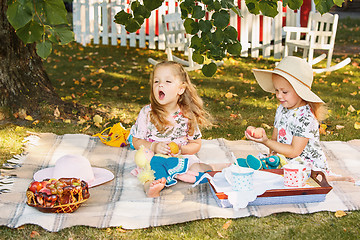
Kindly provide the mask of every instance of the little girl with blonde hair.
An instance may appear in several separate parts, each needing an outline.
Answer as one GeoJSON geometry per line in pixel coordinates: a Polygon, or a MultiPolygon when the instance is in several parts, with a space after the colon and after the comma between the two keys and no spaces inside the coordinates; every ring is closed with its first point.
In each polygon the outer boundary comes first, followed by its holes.
{"type": "Polygon", "coordinates": [[[320,144],[319,125],[318,121],[324,119],[326,112],[326,108],[324,103],[315,93],[311,91],[311,87],[313,80],[313,73],[311,65],[307,63],[304,59],[292,56],[288,56],[283,59],[274,70],[270,70],[252,69],[258,83],[263,90],[268,92],[275,93],[280,103],[275,115],[274,128],[271,139],[268,139],[264,129],[262,129],[262,137],[256,138],[245,131],[245,136],[249,139],[263,144],[269,148],[271,156],[277,153],[284,155],[290,162],[301,159],[302,163],[308,166],[309,169],[319,170],[323,171],[329,180],[341,180],[354,182],[353,177],[340,177],[331,172],[324,153],[320,144]]]}
{"type": "MultiPolygon", "coordinates": [[[[150,104],[142,108],[135,124],[131,129],[132,143],[135,149],[139,149],[141,145],[150,150],[156,154],[171,155],[171,151],[168,143],[175,142],[179,147],[181,154],[188,155],[196,154],[200,150],[201,144],[201,133],[199,127],[209,125],[208,114],[203,107],[203,101],[199,96],[194,85],[190,82],[190,77],[181,65],[175,62],[169,61],[165,61],[156,65],[150,77],[150,104]]],[[[164,186],[168,186],[165,178],[158,179],[155,172],[155,180],[145,183],[144,187],[146,192],[149,197],[157,197],[164,186]]],[[[199,173],[189,171],[185,174],[178,174],[175,178],[189,182],[195,182],[199,178],[199,173]]],[[[177,166],[172,166],[174,170],[179,168],[180,162],[177,166]]]]}

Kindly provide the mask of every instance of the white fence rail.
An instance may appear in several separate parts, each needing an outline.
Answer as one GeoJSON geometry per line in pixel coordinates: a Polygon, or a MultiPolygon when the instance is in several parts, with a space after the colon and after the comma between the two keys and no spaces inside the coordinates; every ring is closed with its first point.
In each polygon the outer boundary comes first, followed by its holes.
{"type": "MultiPolygon", "coordinates": [[[[85,45],[89,43],[93,40],[93,44],[108,44],[143,48],[147,47],[151,49],[164,49],[164,36],[160,21],[161,15],[180,11],[177,0],[166,0],[162,6],[157,10],[152,12],[150,17],[146,21],[138,32],[134,33],[128,33],[124,26],[114,23],[113,19],[116,13],[121,10],[130,11],[130,0],[73,0],[73,27],[75,35],[75,41],[85,45]]],[[[282,29],[283,25],[290,26],[300,26],[300,12],[296,13],[290,9],[283,9],[281,2],[278,2],[278,9],[279,13],[275,18],[271,18],[260,15],[254,15],[249,13],[245,4],[245,0],[240,0],[239,4],[236,0],[243,17],[238,17],[233,11],[231,14],[230,24],[238,30],[239,34],[238,38],[242,46],[242,56],[259,57],[260,51],[264,58],[273,57],[279,59],[282,55],[283,46],[282,45],[283,33],[282,29]]]]}

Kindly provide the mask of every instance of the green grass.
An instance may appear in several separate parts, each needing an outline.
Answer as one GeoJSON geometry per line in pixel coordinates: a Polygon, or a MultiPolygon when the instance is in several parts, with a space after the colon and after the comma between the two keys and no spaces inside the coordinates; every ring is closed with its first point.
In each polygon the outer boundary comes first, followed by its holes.
{"type": "MultiPolygon", "coordinates": [[[[137,115],[142,106],[149,103],[149,90],[148,79],[152,69],[146,58],[165,59],[165,52],[145,49],[137,49],[114,46],[96,46],[90,45],[85,47],[73,43],[67,46],[58,46],[44,64],[47,72],[59,95],[69,101],[75,101],[107,113],[109,117],[105,119],[100,127],[95,126],[90,115],[84,121],[67,123],[67,118],[54,121],[38,119],[23,126],[9,124],[0,126],[0,163],[21,152],[22,140],[28,131],[35,132],[52,132],[57,134],[76,133],[93,134],[102,130],[105,126],[120,121],[127,128],[134,124],[137,115]]],[[[360,233],[358,227],[360,212],[355,211],[342,218],[336,218],[333,213],[326,212],[304,215],[284,213],[261,218],[251,217],[233,220],[228,229],[222,228],[228,219],[210,219],[154,228],[124,231],[120,228],[98,229],[80,226],[65,229],[57,233],[50,233],[37,226],[29,225],[16,229],[0,227],[0,239],[29,239],[32,231],[38,232],[41,239],[156,239],[219,239],[223,238],[236,239],[283,239],[288,238],[317,239],[356,239],[360,233]]],[[[224,64],[213,78],[205,78],[199,71],[191,72],[191,77],[213,118],[215,127],[201,131],[204,139],[225,138],[231,140],[242,139],[247,125],[261,126],[263,123],[271,127],[278,101],[272,95],[265,92],[258,86],[251,71],[252,68],[274,68],[275,59],[230,58],[225,60],[224,64]]],[[[326,135],[320,135],[323,141],[360,139],[360,131],[354,128],[355,122],[360,122],[360,73],[359,69],[360,55],[351,55],[352,63],[338,71],[316,75],[312,89],[329,105],[329,117],[323,122],[327,127],[326,135]],[[351,111],[350,105],[356,110],[351,111]],[[339,124],[345,128],[339,129],[339,124]]],[[[336,44],[347,45],[358,44],[359,38],[355,31],[360,24],[359,20],[340,20],[336,44]]],[[[333,65],[346,57],[340,55],[333,57],[333,65]]],[[[316,67],[325,67],[324,63],[316,67]]],[[[270,128],[267,133],[272,133],[270,128]]]]}

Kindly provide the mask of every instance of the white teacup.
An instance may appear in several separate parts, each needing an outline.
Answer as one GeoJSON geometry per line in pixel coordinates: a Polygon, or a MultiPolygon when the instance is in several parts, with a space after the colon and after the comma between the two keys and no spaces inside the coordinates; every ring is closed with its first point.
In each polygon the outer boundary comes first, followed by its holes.
{"type": "Polygon", "coordinates": [[[308,172],[306,166],[304,165],[299,164],[295,163],[289,163],[291,164],[287,164],[283,167],[284,171],[284,186],[287,187],[304,187],[308,178],[308,172]]]}
{"type": "Polygon", "coordinates": [[[240,167],[236,165],[231,165],[224,173],[226,179],[230,184],[231,185],[233,190],[238,191],[248,191],[253,190],[253,176],[254,170],[250,168],[248,168],[240,167]]]}

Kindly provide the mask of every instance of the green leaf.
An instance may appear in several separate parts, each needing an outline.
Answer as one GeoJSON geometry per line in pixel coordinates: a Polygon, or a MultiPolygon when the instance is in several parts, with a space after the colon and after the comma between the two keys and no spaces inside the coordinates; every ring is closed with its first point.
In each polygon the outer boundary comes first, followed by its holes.
{"type": "Polygon", "coordinates": [[[129,20],[132,16],[132,15],[128,13],[123,10],[119,12],[115,15],[114,19],[115,18],[114,22],[122,25],[126,25],[129,20]]]}
{"type": "Polygon", "coordinates": [[[42,26],[38,23],[34,21],[30,21],[28,24],[21,28],[16,31],[17,36],[26,44],[28,43],[32,43],[38,41],[40,41],[42,38],[43,33],[44,35],[44,30],[42,26]]]}
{"type": "Polygon", "coordinates": [[[208,11],[210,11],[215,10],[213,11],[218,12],[221,8],[221,4],[217,1],[216,0],[213,4],[209,4],[207,7],[208,11]]]}
{"type": "Polygon", "coordinates": [[[228,53],[229,53],[234,56],[239,56],[241,53],[242,47],[240,43],[238,41],[237,43],[231,44],[228,45],[228,53]]]}
{"type": "Polygon", "coordinates": [[[7,18],[10,23],[14,28],[16,30],[17,30],[22,27],[23,27],[31,21],[33,14],[33,7],[30,1],[16,1],[8,5],[8,8],[6,14],[7,14],[7,18]]]}
{"type": "Polygon", "coordinates": [[[194,20],[190,18],[186,18],[184,22],[184,26],[187,33],[194,35],[195,34],[199,31],[199,27],[197,22],[194,21],[194,20]]]}
{"type": "Polygon", "coordinates": [[[47,19],[49,23],[54,25],[63,24],[68,24],[67,17],[66,19],[67,12],[65,8],[64,2],[61,0],[45,0],[44,5],[44,11],[46,15],[47,19]]]}
{"type": "Polygon", "coordinates": [[[245,0],[246,5],[250,13],[254,14],[256,15],[260,13],[260,10],[258,2],[255,0],[245,0]]]}
{"type": "Polygon", "coordinates": [[[204,56],[201,54],[197,52],[194,52],[192,56],[192,60],[200,64],[203,64],[204,60],[204,56]]]}
{"type": "Polygon", "coordinates": [[[193,9],[193,10],[192,14],[193,18],[200,19],[204,17],[205,16],[205,12],[202,8],[201,6],[195,6],[193,9]]]}
{"type": "Polygon", "coordinates": [[[50,54],[52,50],[52,45],[50,41],[47,40],[43,42],[38,42],[36,45],[36,51],[39,56],[44,59],[46,59],[50,54]]]}
{"type": "Polygon", "coordinates": [[[212,33],[212,38],[213,44],[218,45],[219,45],[223,42],[224,38],[224,32],[219,28],[217,29],[216,30],[216,31],[212,33]]]}
{"type": "Polygon", "coordinates": [[[284,0],[283,2],[283,6],[288,6],[293,10],[299,9],[303,4],[303,0],[284,0]]]}
{"type": "Polygon", "coordinates": [[[213,21],[214,19],[214,25],[219,28],[224,28],[229,24],[230,20],[230,15],[228,11],[222,10],[219,12],[215,12],[212,16],[213,21]]]}
{"type": "Polygon", "coordinates": [[[194,35],[191,39],[191,43],[190,47],[196,49],[200,49],[202,46],[202,42],[198,35],[194,35]]]}
{"type": "Polygon", "coordinates": [[[134,19],[130,19],[126,25],[125,28],[128,32],[136,32],[139,28],[140,30],[141,25],[138,21],[134,19]]]}
{"type": "Polygon", "coordinates": [[[200,20],[199,23],[199,29],[203,32],[210,32],[212,28],[212,24],[211,21],[207,20],[200,20]]]}
{"type": "Polygon", "coordinates": [[[316,9],[322,14],[323,14],[329,11],[334,5],[334,4],[333,0],[314,0],[315,6],[316,4],[316,9]]]}
{"type": "Polygon", "coordinates": [[[207,77],[212,77],[215,73],[217,71],[217,67],[215,63],[211,62],[211,63],[203,65],[202,69],[202,73],[207,77]]]}
{"type": "Polygon", "coordinates": [[[56,35],[59,36],[60,42],[60,43],[64,45],[69,43],[70,42],[74,40],[74,34],[69,28],[63,27],[55,27],[53,29],[56,35]]]}
{"type": "Polygon", "coordinates": [[[202,2],[206,5],[208,5],[213,4],[213,0],[202,0],[202,2]]]}
{"type": "Polygon", "coordinates": [[[143,3],[146,8],[151,11],[156,9],[160,7],[164,1],[165,0],[143,0],[143,3]]]}
{"type": "Polygon", "coordinates": [[[233,27],[231,26],[229,26],[225,28],[224,32],[225,36],[232,40],[237,40],[238,34],[237,30],[233,27]]]}
{"type": "Polygon", "coordinates": [[[345,1],[343,0],[334,0],[334,2],[338,7],[342,7],[343,2],[345,1]]]}
{"type": "Polygon", "coordinates": [[[140,15],[144,17],[145,18],[149,18],[151,15],[151,11],[147,9],[147,8],[142,5],[138,6],[134,11],[134,15],[137,16],[135,15],[140,15]]]}
{"type": "Polygon", "coordinates": [[[140,3],[137,1],[133,1],[131,4],[131,9],[133,12],[136,8],[140,6],[140,3]]]}
{"type": "Polygon", "coordinates": [[[269,1],[260,1],[259,3],[259,7],[262,13],[266,16],[271,17],[275,17],[278,13],[277,6],[277,2],[269,1]]]}

